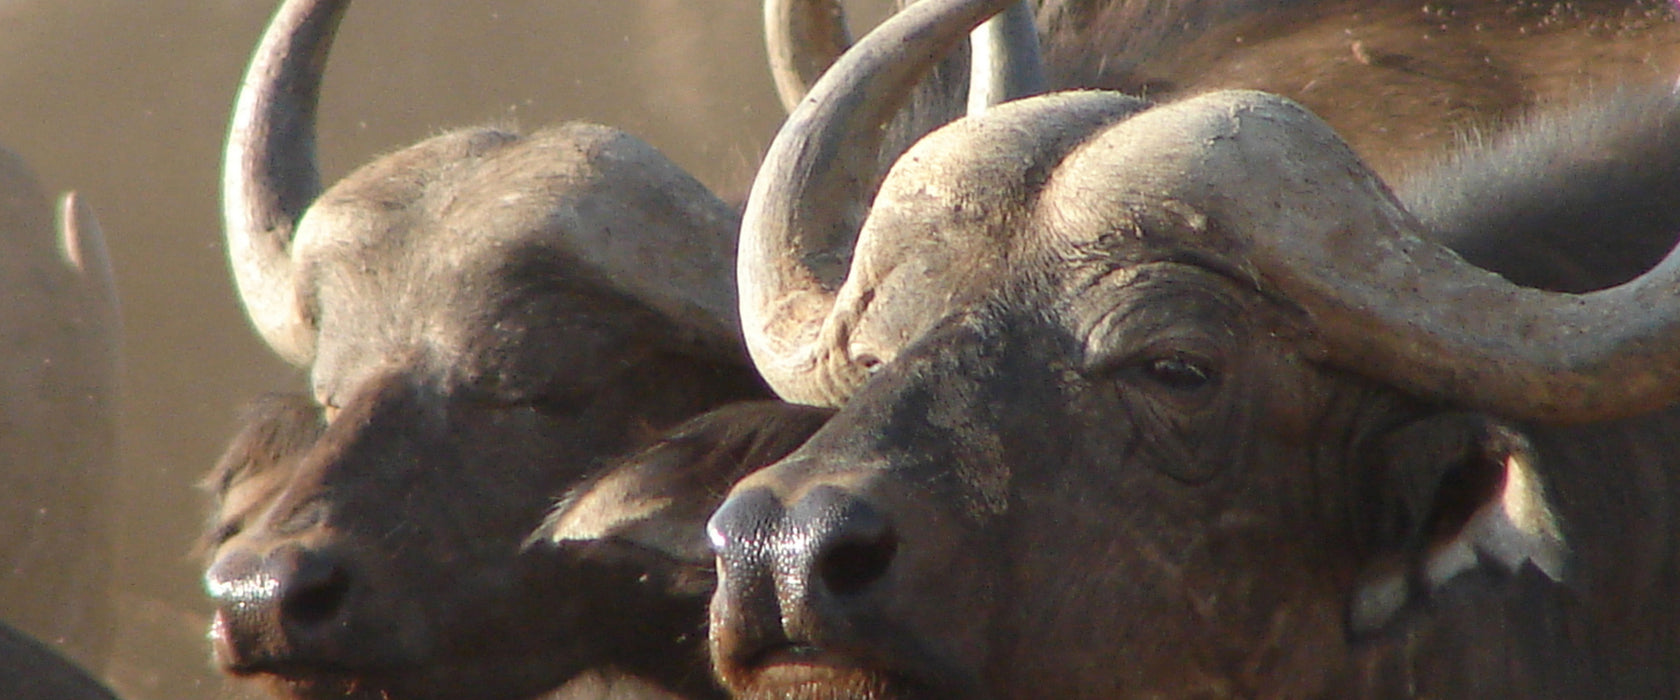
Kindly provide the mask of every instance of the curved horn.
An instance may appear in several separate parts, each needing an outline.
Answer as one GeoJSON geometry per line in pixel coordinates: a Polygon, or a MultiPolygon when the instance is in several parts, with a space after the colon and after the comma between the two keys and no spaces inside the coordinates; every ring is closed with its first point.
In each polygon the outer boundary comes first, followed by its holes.
{"type": "Polygon", "coordinates": [[[766,44],[771,71],[778,95],[785,110],[792,112],[817,80],[852,44],[842,2],[837,0],[766,0],[763,6],[766,44]]]}
{"type": "Polygon", "coordinates": [[[73,191],[61,195],[56,211],[58,242],[61,256],[84,284],[86,323],[99,338],[95,347],[108,348],[114,358],[121,336],[120,302],[114,279],[113,269],[103,231],[92,210],[81,195],[73,191]]]}
{"type": "MultiPolygon", "coordinates": [[[[766,0],[764,7],[766,42],[773,80],[785,110],[792,112],[818,79],[852,44],[842,3],[837,0],[766,0]]],[[[1028,2],[1020,2],[972,32],[973,66],[968,93],[968,114],[976,114],[990,106],[1047,91],[1047,82],[1040,53],[1033,11],[1028,2]]]]}
{"type": "Polygon", "coordinates": [[[986,108],[1009,101],[1047,92],[1048,88],[1032,7],[1026,2],[1019,2],[989,20],[971,34],[972,58],[967,110],[970,115],[982,113],[986,108]]]}
{"type": "Polygon", "coordinates": [[[775,390],[790,401],[818,404],[843,402],[845,379],[823,376],[818,368],[838,369],[823,356],[845,351],[834,342],[819,342],[818,332],[845,277],[853,243],[878,181],[876,175],[882,126],[895,114],[923,74],[970,30],[1011,4],[1013,0],[923,0],[894,15],[852,48],[821,78],[787,120],[770,147],[751,190],[743,219],[738,268],[742,320],[748,347],[759,370],[775,390]]]}
{"type": "Polygon", "coordinates": [[[237,97],[224,156],[222,195],[228,254],[240,295],[253,325],[276,352],[293,364],[309,364],[314,353],[314,330],[298,303],[289,251],[298,219],[321,190],[315,155],[315,123],[321,77],[333,37],[349,0],[292,0],[284,4],[271,21],[247,69],[237,97]]]}
{"type": "Polygon", "coordinates": [[[112,266],[102,228],[84,198],[77,192],[72,191],[61,195],[57,209],[58,241],[62,257],[88,286],[93,302],[111,328],[117,327],[119,303],[112,266]]]}
{"type": "MultiPolygon", "coordinates": [[[[1107,182],[1128,194],[1096,198],[1074,183],[1061,194],[1090,204],[1075,229],[1087,232],[1114,231],[1115,222],[1151,217],[1145,227],[1223,261],[1227,272],[1305,310],[1312,320],[1319,359],[1425,398],[1485,410],[1508,418],[1559,423],[1607,420],[1655,411],[1680,400],[1680,250],[1672,250],[1656,267],[1619,286],[1577,295],[1521,286],[1478,266],[1423,235],[1423,227],[1324,121],[1284,97],[1259,92],[1233,91],[1205,95],[1138,113],[1058,165],[1060,183],[1107,182]]],[[[1579,158],[1603,159],[1604,149],[1581,149],[1579,158]]],[[[1662,196],[1647,189],[1636,197],[1662,196]]]]}
{"type": "MultiPolygon", "coordinates": [[[[104,233],[85,197],[72,190],[59,196],[56,210],[57,240],[61,259],[76,277],[75,311],[73,316],[61,319],[75,334],[69,353],[62,358],[83,383],[76,402],[94,416],[109,416],[120,390],[123,339],[120,301],[104,233]]],[[[102,443],[108,455],[114,455],[114,426],[106,424],[104,440],[87,440],[88,447],[97,449],[102,443]]]]}
{"type": "MultiPolygon", "coordinates": [[[[1321,225],[1257,226],[1250,259],[1271,284],[1311,312],[1331,362],[1423,395],[1479,408],[1512,418],[1557,423],[1587,422],[1627,417],[1661,409],[1680,399],[1680,249],[1672,249],[1658,265],[1619,286],[1578,294],[1524,287],[1470,263],[1453,251],[1418,234],[1420,226],[1372,175],[1364,177],[1363,193],[1349,201],[1372,203],[1372,213],[1333,213],[1319,206],[1321,225]]],[[[1279,97],[1256,97],[1275,112],[1294,112],[1326,134],[1317,141],[1297,140],[1299,151],[1316,161],[1335,166],[1322,142],[1334,139],[1326,125],[1279,97]]],[[[1626,168],[1603,154],[1630,150],[1608,143],[1575,144],[1592,162],[1571,164],[1570,177],[1591,183],[1594,168],[1626,168]]],[[[1649,132],[1674,133],[1654,118],[1657,127],[1628,142],[1672,153],[1674,137],[1649,132]]],[[[1289,167],[1272,158],[1260,178],[1289,167]]],[[[1666,196],[1653,189],[1641,189],[1635,197],[1666,196]]],[[[1671,98],[1665,98],[1667,114],[1678,114],[1671,98]]],[[[1210,112],[1233,112],[1223,103],[1210,112]]],[[[1357,161],[1347,152],[1341,162],[1357,161]]]]}
{"type": "Polygon", "coordinates": [[[1562,423],[1606,420],[1651,412],[1680,399],[1680,254],[1672,253],[1657,267],[1622,286],[1579,295],[1520,287],[1470,264],[1438,245],[1410,237],[1397,241],[1321,240],[1322,249],[1306,250],[1301,241],[1270,241],[1271,255],[1293,259],[1275,281],[1313,312],[1335,362],[1392,382],[1424,396],[1440,397],[1518,419],[1562,423]],[[1349,262],[1397,254],[1403,264],[1366,267],[1349,262]],[[1337,276],[1312,276],[1311,268],[1342,257],[1337,276]]]}

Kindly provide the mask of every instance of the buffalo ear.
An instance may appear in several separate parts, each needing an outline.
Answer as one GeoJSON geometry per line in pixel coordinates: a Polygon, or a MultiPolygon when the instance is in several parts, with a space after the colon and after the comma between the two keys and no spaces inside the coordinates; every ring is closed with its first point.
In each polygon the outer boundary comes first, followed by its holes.
{"type": "Polygon", "coordinates": [[[531,537],[531,542],[609,542],[627,543],[691,564],[710,565],[714,558],[704,533],[706,521],[737,480],[790,454],[826,422],[835,411],[772,401],[754,401],[727,405],[696,417],[669,431],[662,439],[605,467],[601,472],[570,490],[531,537]]]}
{"type": "Polygon", "coordinates": [[[1522,434],[1512,427],[1472,414],[1445,414],[1409,425],[1385,436],[1375,448],[1378,469],[1377,488],[1387,491],[1375,502],[1390,502],[1389,517],[1375,527],[1377,538],[1400,546],[1368,564],[1350,602],[1349,625],[1356,635],[1375,633],[1391,625],[1401,614],[1469,571],[1490,568],[1501,574],[1513,574],[1529,564],[1554,581],[1563,581],[1569,552],[1546,495],[1542,479],[1536,468],[1539,457],[1522,434]]]}
{"type": "Polygon", "coordinates": [[[294,394],[273,393],[262,396],[248,404],[243,410],[240,418],[241,428],[200,485],[219,500],[237,481],[289,462],[309,449],[320,437],[325,429],[321,408],[307,397],[294,394]]]}
{"type": "Polygon", "coordinates": [[[532,541],[552,543],[614,541],[632,544],[684,562],[705,563],[713,558],[704,536],[705,521],[730,484],[707,484],[707,475],[723,482],[717,463],[704,460],[704,447],[688,440],[664,440],[612,465],[608,470],[566,492],[532,537],[532,541]]]}

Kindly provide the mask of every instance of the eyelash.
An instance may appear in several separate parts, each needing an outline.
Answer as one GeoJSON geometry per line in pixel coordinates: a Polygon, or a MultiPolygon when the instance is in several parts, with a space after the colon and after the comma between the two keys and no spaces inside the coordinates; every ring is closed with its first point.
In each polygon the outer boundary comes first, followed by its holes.
{"type": "Polygon", "coordinates": [[[1187,392],[1203,389],[1217,381],[1218,374],[1206,361],[1199,358],[1180,355],[1176,355],[1145,360],[1141,364],[1140,370],[1153,381],[1170,389],[1187,392]]]}

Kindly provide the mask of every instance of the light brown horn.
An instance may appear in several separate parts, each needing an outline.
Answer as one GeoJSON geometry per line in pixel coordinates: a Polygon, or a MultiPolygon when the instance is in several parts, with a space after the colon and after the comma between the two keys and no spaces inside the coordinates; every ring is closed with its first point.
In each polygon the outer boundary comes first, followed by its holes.
{"type": "Polygon", "coordinates": [[[90,348],[89,362],[98,363],[97,371],[102,378],[99,385],[105,390],[107,399],[117,391],[122,340],[122,325],[119,295],[104,233],[85,197],[72,191],[61,195],[57,204],[56,217],[58,244],[61,257],[78,278],[80,288],[77,318],[67,320],[82,331],[85,346],[90,348]]]}
{"type": "Polygon", "coordinates": [[[99,327],[109,334],[109,342],[114,344],[120,336],[120,305],[107,245],[103,231],[90,207],[79,193],[73,191],[63,194],[59,199],[56,216],[60,254],[86,285],[89,301],[99,327]]]}
{"type": "MultiPolygon", "coordinates": [[[[766,0],[763,6],[767,49],[772,75],[783,108],[791,113],[819,77],[852,45],[842,2],[835,0],[766,0]]],[[[1047,91],[1047,82],[1040,52],[1033,10],[1028,2],[1020,2],[972,31],[972,69],[967,100],[969,115],[1003,102],[1047,91]]]]}
{"type": "Polygon", "coordinates": [[[971,33],[971,78],[968,91],[967,114],[976,115],[995,105],[1049,91],[1041,54],[1033,11],[1028,2],[1019,2],[989,20],[971,33]]]}
{"type": "Polygon", "coordinates": [[[1680,252],[1671,252],[1657,267],[1619,286],[1578,295],[1523,287],[1469,263],[1449,249],[1422,236],[1422,226],[1323,121],[1288,99],[1260,92],[1230,90],[1142,111],[1060,164],[1058,181],[1126,187],[1130,195],[1094,199],[1074,185],[1066,194],[1091,204],[1080,213],[1083,230],[1102,231],[1142,212],[1165,219],[1154,226],[1228,264],[1230,272],[1305,310],[1312,320],[1323,361],[1384,382],[1421,397],[1485,410],[1507,418],[1558,423],[1598,421],[1638,415],[1669,406],[1680,398],[1680,252]]]}
{"type": "Polygon", "coordinates": [[[1271,282],[1311,311],[1333,362],[1422,395],[1480,408],[1510,418],[1556,423],[1579,423],[1628,417],[1660,409],[1680,400],[1680,253],[1672,252],[1654,269],[1619,286],[1580,295],[1517,286],[1495,274],[1469,264],[1452,251],[1416,235],[1382,238],[1356,236],[1338,229],[1319,240],[1282,236],[1256,242],[1271,282]]]}
{"type": "Polygon", "coordinates": [[[822,376],[837,366],[823,358],[845,350],[818,340],[818,331],[848,270],[851,248],[878,183],[877,159],[881,144],[881,126],[890,120],[925,73],[971,30],[1015,0],[923,0],[903,10],[872,31],[824,74],[787,120],[770,147],[750,193],[743,219],[738,268],[742,318],[747,345],[759,370],[778,393],[794,402],[835,405],[844,399],[833,377],[822,376]]]}
{"type": "Polygon", "coordinates": [[[766,0],[763,5],[766,46],[773,80],[784,110],[792,112],[817,80],[853,43],[847,27],[843,3],[839,0],[766,0]]]}
{"type": "MultiPolygon", "coordinates": [[[[1311,312],[1330,362],[1391,383],[1413,393],[1482,409],[1510,418],[1556,423],[1576,423],[1622,418],[1658,410],[1680,400],[1680,248],[1639,277],[1612,288],[1577,295],[1523,287],[1469,263],[1449,249],[1422,236],[1419,225],[1367,169],[1340,164],[1358,161],[1349,150],[1328,148],[1323,143],[1337,140],[1329,128],[1302,108],[1274,95],[1240,94],[1208,111],[1235,114],[1240,107],[1279,113],[1312,127],[1295,139],[1294,152],[1327,165],[1319,186],[1333,182],[1329,173],[1355,173],[1360,184],[1343,187],[1348,201],[1369,202],[1342,216],[1318,206],[1316,225],[1256,226],[1249,259],[1269,285],[1311,312]]],[[[1287,171],[1290,165],[1271,159],[1263,172],[1287,171]]],[[[1270,134],[1263,128],[1243,135],[1262,140],[1270,134]]],[[[1269,139],[1276,143],[1294,134],[1269,139]]]]}
{"type": "Polygon", "coordinates": [[[322,189],[316,164],[315,129],[319,90],[327,54],[349,0],[289,0],[277,11],[253,56],[238,93],[224,155],[222,192],[224,224],[230,261],[240,296],[253,325],[276,352],[293,364],[308,365],[314,354],[315,330],[298,300],[290,249],[298,219],[322,189]]]}

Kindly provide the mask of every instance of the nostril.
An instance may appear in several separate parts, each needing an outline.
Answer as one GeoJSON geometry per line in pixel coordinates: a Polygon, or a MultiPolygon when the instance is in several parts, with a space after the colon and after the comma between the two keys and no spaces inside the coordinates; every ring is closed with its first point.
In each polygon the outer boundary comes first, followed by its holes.
{"type": "Polygon", "coordinates": [[[890,565],[897,548],[897,540],[890,530],[868,541],[846,541],[833,544],[820,555],[816,568],[819,579],[824,587],[833,594],[840,596],[854,596],[860,594],[876,581],[884,576],[890,565]]]}
{"type": "Polygon", "coordinates": [[[898,550],[898,537],[888,518],[874,506],[837,488],[825,486],[813,490],[796,508],[815,517],[811,521],[815,556],[811,570],[820,586],[831,595],[846,597],[861,594],[886,574],[898,550]]]}
{"type": "Polygon", "coordinates": [[[343,607],[350,589],[350,577],[344,569],[322,554],[311,552],[298,552],[294,561],[295,569],[286,585],[281,604],[281,616],[288,624],[308,627],[322,624],[337,617],[343,607]]]}
{"type": "Polygon", "coordinates": [[[341,571],[335,570],[329,578],[292,590],[282,605],[282,617],[293,624],[316,626],[335,618],[342,607],[349,589],[349,578],[341,571]]]}

